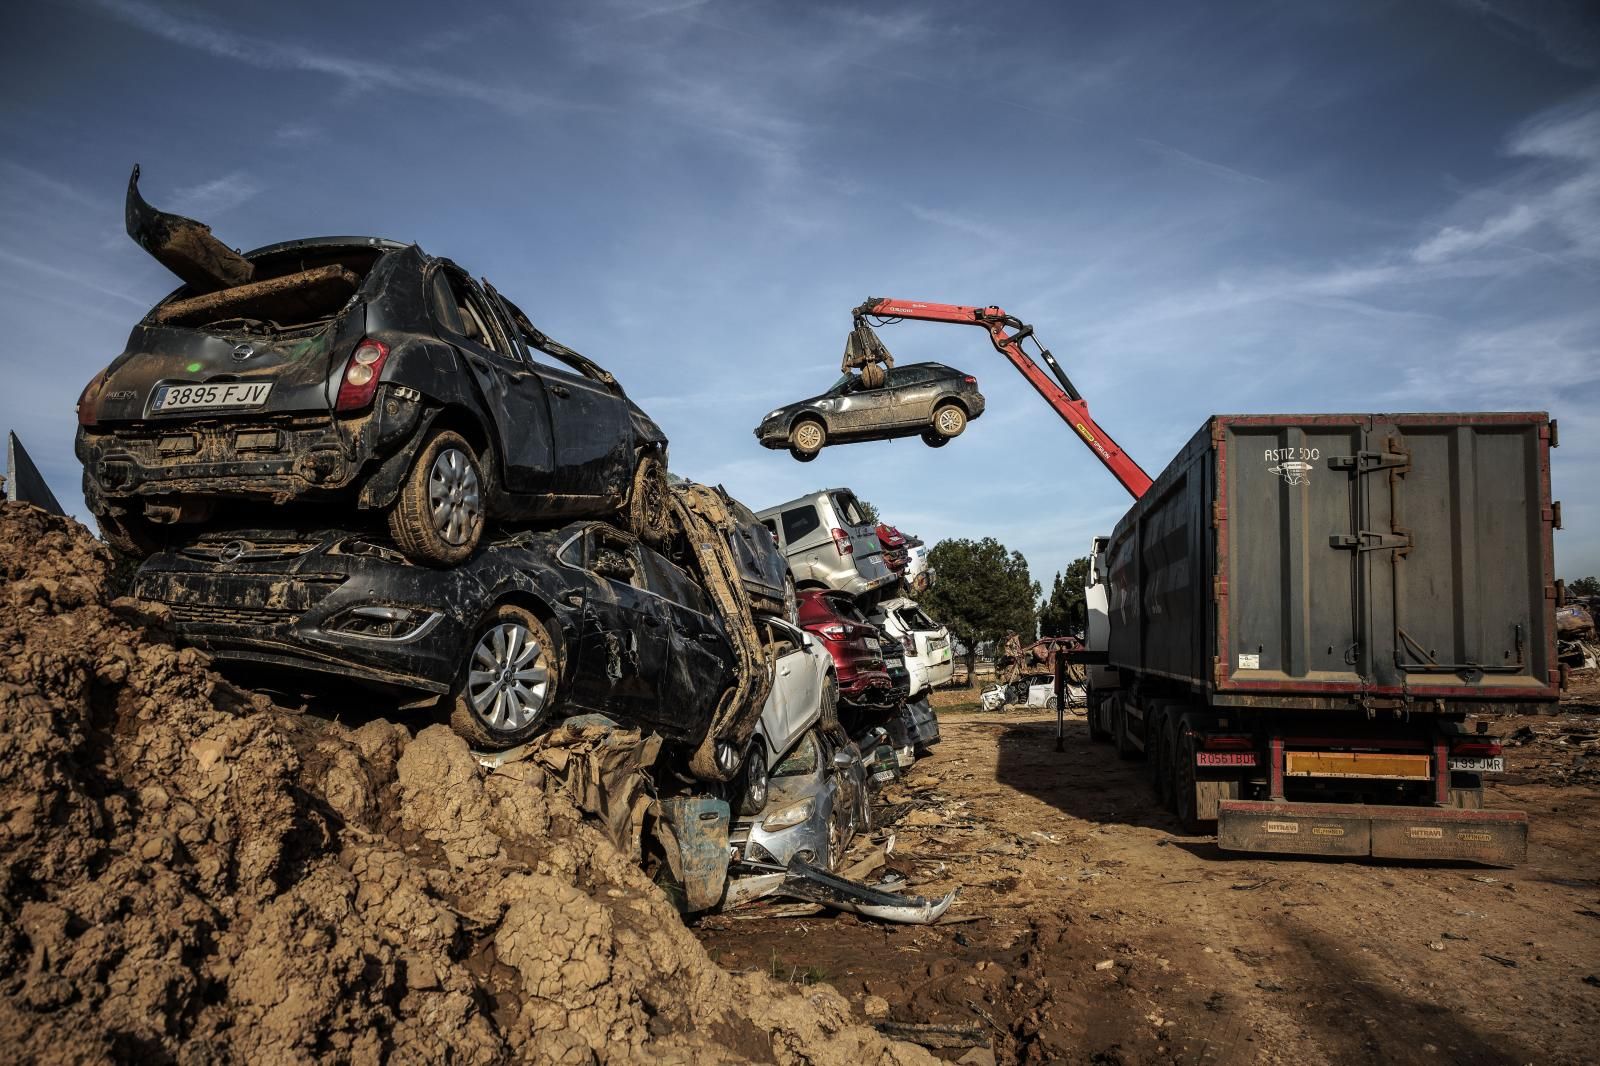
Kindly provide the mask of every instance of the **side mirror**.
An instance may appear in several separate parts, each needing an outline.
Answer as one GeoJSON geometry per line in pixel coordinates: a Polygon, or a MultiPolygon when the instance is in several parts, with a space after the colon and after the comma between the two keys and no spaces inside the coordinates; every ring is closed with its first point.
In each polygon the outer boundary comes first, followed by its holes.
{"type": "Polygon", "coordinates": [[[815,637],[811,632],[801,630],[801,636],[802,646],[808,649],[813,649],[818,645],[815,637]]]}
{"type": "Polygon", "coordinates": [[[834,767],[842,769],[847,768],[854,764],[856,760],[848,751],[842,750],[837,750],[834,754],[832,760],[834,767]]]}

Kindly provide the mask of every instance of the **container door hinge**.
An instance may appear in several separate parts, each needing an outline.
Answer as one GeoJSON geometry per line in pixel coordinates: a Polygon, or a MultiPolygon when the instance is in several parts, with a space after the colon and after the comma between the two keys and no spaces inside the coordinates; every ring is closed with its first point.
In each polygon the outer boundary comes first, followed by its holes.
{"type": "Polygon", "coordinates": [[[1381,470],[1408,466],[1410,462],[1410,454],[1405,452],[1383,452],[1361,451],[1352,455],[1327,457],[1327,467],[1336,470],[1351,470],[1359,475],[1381,470]]]}

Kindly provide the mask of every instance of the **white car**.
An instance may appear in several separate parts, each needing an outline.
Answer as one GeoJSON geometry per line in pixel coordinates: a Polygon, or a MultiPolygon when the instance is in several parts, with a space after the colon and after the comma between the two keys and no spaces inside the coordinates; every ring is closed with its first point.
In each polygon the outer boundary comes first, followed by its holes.
{"type": "Polygon", "coordinates": [[[756,815],[768,804],[768,774],[819,721],[825,704],[838,700],[833,658],[813,635],[780,619],[766,617],[758,619],[770,646],[777,645],[782,650],[775,660],[773,683],[748,750],[738,792],[742,794],[739,814],[756,815]]]}
{"type": "Polygon", "coordinates": [[[923,591],[933,583],[934,573],[929,564],[930,547],[920,541],[913,544],[908,544],[908,563],[904,576],[908,587],[917,592],[923,591]]]}
{"type": "Polygon", "coordinates": [[[914,701],[938,686],[950,682],[954,671],[954,655],[948,630],[931,619],[914,601],[903,597],[881,601],[870,620],[885,629],[903,644],[905,649],[905,664],[910,675],[909,699],[914,701]]]}
{"type": "MultiPolygon", "coordinates": [[[[1021,706],[1054,710],[1057,705],[1054,683],[1050,681],[1027,684],[1025,695],[1020,702],[1021,706]]],[[[1008,692],[1007,687],[996,684],[988,687],[981,693],[980,704],[985,711],[997,710],[1013,702],[1012,696],[1023,695],[1019,692],[1008,692]]],[[[1067,687],[1067,707],[1082,706],[1087,702],[1084,687],[1070,682],[1067,687]]],[[[1020,690],[1022,685],[1014,686],[1020,690]]]]}

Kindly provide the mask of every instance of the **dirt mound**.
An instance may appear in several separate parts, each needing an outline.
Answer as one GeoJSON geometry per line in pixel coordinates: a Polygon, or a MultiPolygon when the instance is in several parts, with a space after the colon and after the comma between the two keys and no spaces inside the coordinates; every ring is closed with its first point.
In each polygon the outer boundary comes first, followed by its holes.
{"type": "Polygon", "coordinates": [[[792,991],[762,975],[731,975],[713,964],[659,891],[592,826],[536,764],[516,763],[485,775],[451,731],[374,722],[353,730],[281,709],[208,673],[204,655],[163,643],[159,615],[107,596],[111,556],[78,525],[20,504],[0,507],[0,643],[6,651],[0,695],[0,1041],[18,1061],[170,1061],[183,1062],[420,1061],[901,1063],[928,1061],[923,1052],[850,1023],[848,1003],[829,988],[792,991]]]}

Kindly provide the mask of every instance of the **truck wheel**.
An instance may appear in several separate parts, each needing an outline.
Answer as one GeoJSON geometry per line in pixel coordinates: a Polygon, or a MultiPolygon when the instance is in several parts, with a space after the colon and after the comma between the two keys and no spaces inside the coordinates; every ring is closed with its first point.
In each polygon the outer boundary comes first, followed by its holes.
{"type": "Polygon", "coordinates": [[[559,657],[544,624],[523,608],[507,605],[495,609],[478,629],[475,642],[452,692],[450,726],[473,746],[490,750],[502,750],[528,740],[552,719],[559,685],[559,657]]]}
{"type": "Polygon", "coordinates": [[[160,527],[140,515],[116,516],[95,516],[103,541],[118,552],[135,559],[142,560],[160,551],[165,546],[160,527]]]}
{"type": "Polygon", "coordinates": [[[828,435],[825,425],[819,420],[812,418],[806,418],[795,423],[790,432],[790,452],[802,461],[809,461],[814,458],[826,444],[828,435]]]}
{"type": "Polygon", "coordinates": [[[1089,737],[1092,742],[1105,742],[1111,739],[1110,731],[1101,726],[1100,721],[1103,713],[1102,709],[1105,704],[1105,698],[1090,704],[1087,710],[1086,719],[1089,737]]]}
{"type": "Polygon", "coordinates": [[[966,412],[957,403],[947,403],[938,407],[933,413],[931,427],[933,433],[947,441],[960,435],[964,430],[968,420],[966,412]]]}
{"type": "Polygon", "coordinates": [[[1200,821],[1197,814],[1198,806],[1196,768],[1197,750],[1194,732],[1184,728],[1181,722],[1176,725],[1177,734],[1173,761],[1173,810],[1184,832],[1192,835],[1204,832],[1205,828],[1200,821]]]}
{"type": "Polygon", "coordinates": [[[652,546],[659,546],[667,540],[671,532],[670,492],[667,481],[665,467],[655,454],[646,454],[640,458],[634,472],[627,510],[628,529],[640,540],[652,546]]]}
{"type": "Polygon", "coordinates": [[[1164,805],[1169,801],[1171,790],[1169,776],[1169,765],[1171,761],[1171,754],[1166,743],[1167,724],[1170,717],[1166,706],[1158,706],[1152,710],[1147,720],[1147,734],[1149,738],[1146,751],[1150,781],[1158,802],[1164,805]]]}
{"type": "Polygon", "coordinates": [[[397,545],[416,562],[448,567],[468,559],[480,540],[484,522],[483,478],[479,461],[465,439],[451,430],[441,430],[432,435],[419,451],[388,516],[390,532],[397,545]]]}

